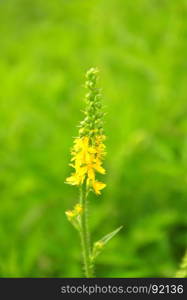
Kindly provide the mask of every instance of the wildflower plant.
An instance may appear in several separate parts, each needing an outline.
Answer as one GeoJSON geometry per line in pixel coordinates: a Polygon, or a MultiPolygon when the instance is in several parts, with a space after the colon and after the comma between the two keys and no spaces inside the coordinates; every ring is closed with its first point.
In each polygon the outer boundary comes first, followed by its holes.
{"type": "Polygon", "coordinates": [[[85,86],[88,91],[85,98],[86,102],[84,113],[84,118],[82,122],[80,122],[78,135],[74,140],[73,148],[71,152],[72,156],[70,165],[74,170],[70,177],[66,178],[66,183],[72,185],[79,187],[80,197],[79,203],[74,206],[73,210],[66,211],[66,215],[68,219],[80,234],[83,256],[85,277],[94,277],[94,267],[95,259],[103,249],[105,245],[111,238],[117,234],[122,227],[117,228],[116,230],[108,234],[92,245],[90,241],[90,233],[88,223],[88,197],[90,192],[93,192],[97,195],[101,195],[101,191],[106,187],[105,183],[97,179],[97,175],[100,174],[104,175],[107,172],[103,166],[103,162],[106,154],[105,146],[104,142],[106,137],[105,138],[103,127],[103,117],[104,115],[101,101],[102,99],[101,90],[97,87],[98,75],[98,70],[95,68],[91,68],[86,74],[86,81],[85,86]]]}

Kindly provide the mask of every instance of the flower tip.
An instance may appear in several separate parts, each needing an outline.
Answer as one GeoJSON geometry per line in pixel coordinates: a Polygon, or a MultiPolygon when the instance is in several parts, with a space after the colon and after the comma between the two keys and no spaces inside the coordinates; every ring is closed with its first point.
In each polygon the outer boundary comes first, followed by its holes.
{"type": "Polygon", "coordinates": [[[95,68],[93,67],[89,69],[86,73],[86,79],[90,82],[92,82],[92,80],[95,80],[97,76],[97,75],[99,72],[98,68],[95,68]]]}

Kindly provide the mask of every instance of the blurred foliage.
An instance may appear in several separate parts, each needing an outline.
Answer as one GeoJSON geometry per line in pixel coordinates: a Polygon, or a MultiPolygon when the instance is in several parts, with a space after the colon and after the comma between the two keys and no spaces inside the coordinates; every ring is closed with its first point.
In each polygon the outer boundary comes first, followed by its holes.
{"type": "Polygon", "coordinates": [[[187,61],[187,0],[52,0],[0,0],[0,43],[1,47],[0,64],[1,91],[0,108],[0,254],[0,277],[75,277],[82,276],[79,240],[75,231],[65,218],[64,211],[72,207],[77,200],[78,193],[75,188],[65,185],[64,181],[71,171],[68,165],[70,157],[69,149],[72,145],[72,139],[77,133],[77,125],[82,116],[84,90],[83,85],[85,71],[92,66],[98,66],[101,71],[101,81],[106,109],[107,159],[105,166],[107,170],[106,182],[107,186],[101,197],[91,197],[91,225],[94,241],[121,225],[125,228],[107,246],[97,263],[97,276],[102,277],[173,277],[186,248],[187,234],[187,103],[186,99],[187,91],[186,79],[187,61]]]}

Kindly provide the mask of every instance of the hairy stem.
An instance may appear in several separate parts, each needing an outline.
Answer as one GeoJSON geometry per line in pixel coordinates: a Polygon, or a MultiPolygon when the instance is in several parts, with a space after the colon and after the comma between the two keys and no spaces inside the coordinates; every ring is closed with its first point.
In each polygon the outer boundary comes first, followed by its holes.
{"type": "Polygon", "coordinates": [[[80,234],[82,247],[83,255],[84,266],[85,276],[88,278],[93,277],[93,266],[90,259],[90,235],[88,225],[88,204],[87,197],[86,188],[83,184],[80,189],[80,202],[82,206],[83,210],[83,212],[81,216],[81,221],[80,234]]]}

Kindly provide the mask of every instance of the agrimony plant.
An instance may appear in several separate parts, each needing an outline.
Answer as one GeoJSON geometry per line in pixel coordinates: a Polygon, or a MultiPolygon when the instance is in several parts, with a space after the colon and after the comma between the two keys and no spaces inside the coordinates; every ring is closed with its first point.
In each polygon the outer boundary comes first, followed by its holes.
{"type": "Polygon", "coordinates": [[[102,99],[101,90],[97,87],[98,75],[98,70],[95,68],[91,68],[86,74],[86,81],[85,86],[88,91],[85,98],[86,102],[84,113],[84,120],[80,122],[78,135],[74,140],[74,144],[71,152],[72,156],[70,165],[75,171],[66,179],[66,183],[79,187],[80,199],[79,201],[72,210],[66,211],[66,215],[68,219],[79,232],[82,246],[85,277],[94,277],[94,267],[95,259],[101,252],[108,241],[119,232],[122,227],[117,228],[116,230],[108,234],[92,245],[90,241],[90,233],[88,223],[88,197],[90,192],[93,192],[97,195],[101,195],[101,191],[105,188],[106,184],[97,179],[97,173],[104,175],[106,172],[103,166],[103,161],[106,154],[104,140],[105,142],[105,137],[103,127],[103,117],[104,115],[101,100],[102,99]]]}

